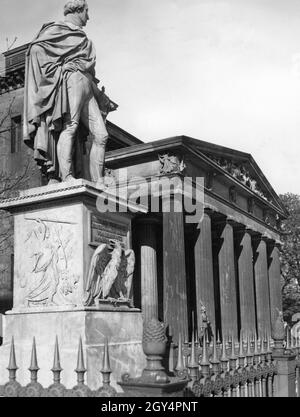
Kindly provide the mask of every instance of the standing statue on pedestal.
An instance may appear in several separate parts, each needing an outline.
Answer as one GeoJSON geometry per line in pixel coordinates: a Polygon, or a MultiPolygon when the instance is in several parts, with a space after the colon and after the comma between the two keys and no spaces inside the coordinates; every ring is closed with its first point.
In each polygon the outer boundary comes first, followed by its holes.
{"type": "Polygon", "coordinates": [[[99,82],[95,76],[96,53],[93,44],[87,37],[83,29],[89,19],[88,6],[85,0],[74,0],[68,2],[64,8],[65,20],[57,22],[45,24],[28,48],[26,59],[26,69],[24,103],[24,142],[34,150],[34,157],[40,167],[49,180],[60,181],[68,181],[81,174],[79,169],[85,140],[89,133],[92,137],[93,142],[90,154],[90,164],[89,168],[91,179],[101,185],[103,181],[103,177],[105,150],[108,134],[105,124],[105,119],[109,111],[116,110],[117,106],[105,94],[103,89],[99,90],[97,86],[99,82]]]}

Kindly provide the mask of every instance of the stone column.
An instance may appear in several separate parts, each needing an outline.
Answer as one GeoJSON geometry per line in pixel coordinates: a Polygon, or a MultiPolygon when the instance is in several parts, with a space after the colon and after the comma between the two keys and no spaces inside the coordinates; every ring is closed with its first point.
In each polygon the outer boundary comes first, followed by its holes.
{"type": "Polygon", "coordinates": [[[197,230],[198,235],[194,250],[195,262],[196,297],[197,303],[197,308],[198,330],[200,335],[201,320],[202,322],[201,311],[201,301],[206,309],[207,315],[212,327],[213,332],[215,332],[215,311],[214,288],[213,265],[212,243],[211,224],[211,210],[205,209],[203,217],[197,230]]]}
{"type": "Polygon", "coordinates": [[[254,333],[253,332],[256,327],[255,302],[254,287],[253,264],[253,255],[251,235],[251,231],[245,228],[236,232],[237,253],[238,260],[237,258],[239,284],[239,296],[240,304],[241,326],[244,336],[254,333]]]}
{"type": "Polygon", "coordinates": [[[277,244],[273,241],[271,241],[268,246],[269,252],[269,268],[268,272],[269,280],[270,302],[271,318],[271,324],[273,328],[276,319],[278,315],[278,310],[282,311],[283,307],[282,306],[281,276],[279,252],[280,244],[277,244]]]}
{"type": "Polygon", "coordinates": [[[268,271],[267,256],[267,239],[261,235],[257,235],[254,239],[254,264],[255,286],[256,301],[257,321],[257,330],[259,336],[264,335],[266,332],[271,335],[271,323],[270,308],[269,285],[268,271]]]}
{"type": "Polygon", "coordinates": [[[182,202],[176,196],[176,213],[173,209],[171,203],[171,210],[168,210],[168,198],[163,199],[163,270],[164,278],[163,285],[164,299],[163,303],[164,309],[164,320],[166,324],[170,325],[174,341],[178,342],[178,336],[180,332],[183,337],[188,337],[187,293],[186,283],[185,248],[184,217],[182,202]]]}
{"type": "Polygon", "coordinates": [[[143,319],[146,322],[153,317],[158,318],[158,301],[157,278],[157,251],[156,228],[157,223],[158,225],[158,220],[154,218],[144,218],[137,221],[138,226],[140,246],[140,263],[141,285],[141,303],[143,319]]]}
{"type": "Polygon", "coordinates": [[[221,313],[222,335],[226,337],[231,336],[237,338],[238,334],[237,311],[237,303],[236,280],[235,264],[234,243],[233,224],[232,220],[227,219],[222,226],[220,233],[221,246],[218,254],[219,268],[220,295],[221,313]]]}

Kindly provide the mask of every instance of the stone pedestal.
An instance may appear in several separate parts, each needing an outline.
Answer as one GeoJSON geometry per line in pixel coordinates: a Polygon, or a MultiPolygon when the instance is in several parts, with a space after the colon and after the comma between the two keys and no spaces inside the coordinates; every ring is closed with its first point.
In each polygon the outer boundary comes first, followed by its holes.
{"type": "Polygon", "coordinates": [[[112,370],[111,385],[120,391],[117,383],[121,378],[122,374],[130,372],[132,376],[137,376],[145,365],[145,359],[142,348],[142,318],[140,311],[127,309],[109,307],[106,311],[82,311],[78,310],[26,313],[8,313],[5,318],[4,343],[0,348],[0,386],[8,381],[8,367],[11,338],[14,336],[17,366],[17,381],[26,386],[30,379],[30,374],[28,370],[30,363],[33,336],[36,340],[39,370],[38,380],[45,388],[53,382],[53,376],[51,370],[53,363],[55,338],[58,338],[61,365],[63,369],[61,376],[62,382],[68,389],[76,385],[76,375],[74,371],[76,367],[79,338],[81,335],[83,344],[85,363],[87,369],[86,382],[91,389],[98,389],[102,384],[101,373],[105,339],[108,338],[110,362],[112,370]]]}
{"type": "Polygon", "coordinates": [[[275,377],[275,382],[274,397],[296,397],[296,356],[293,352],[289,351],[284,351],[284,353],[275,352],[271,355],[277,364],[277,374],[275,377]]]}
{"type": "MultiPolygon", "coordinates": [[[[28,370],[32,340],[36,338],[40,371],[40,382],[46,385],[51,383],[51,371],[55,338],[57,334],[61,353],[61,363],[63,368],[62,381],[66,386],[74,386],[76,382],[75,370],[79,337],[82,337],[87,359],[87,381],[92,390],[100,386],[100,373],[104,341],[108,338],[113,373],[112,382],[119,380],[122,373],[130,371],[133,375],[144,363],[141,346],[142,332],[142,319],[140,311],[133,308],[130,299],[119,301],[100,298],[100,303],[87,302],[89,293],[87,283],[91,260],[96,248],[108,243],[111,239],[121,247],[125,257],[131,247],[131,220],[133,215],[128,211],[127,201],[121,201],[108,191],[103,191],[93,183],[83,180],[74,181],[23,191],[19,197],[7,200],[1,204],[0,208],[13,213],[15,230],[14,243],[14,281],[13,310],[6,314],[4,324],[4,343],[0,350],[0,384],[7,381],[8,350],[12,335],[15,340],[17,360],[19,365],[18,378],[20,382],[28,382],[28,370]],[[102,212],[105,205],[109,211],[102,212]],[[123,209],[116,211],[117,205],[123,209]]],[[[127,265],[120,264],[121,278],[127,279],[127,265]]],[[[103,273],[95,268],[93,278],[97,279],[103,273]]],[[[141,212],[140,208],[134,206],[135,212],[141,212]]],[[[112,259],[111,251],[106,257],[112,259]]],[[[129,278],[126,282],[126,289],[129,285],[129,278]]],[[[110,262],[105,259],[105,266],[110,262]]]]}

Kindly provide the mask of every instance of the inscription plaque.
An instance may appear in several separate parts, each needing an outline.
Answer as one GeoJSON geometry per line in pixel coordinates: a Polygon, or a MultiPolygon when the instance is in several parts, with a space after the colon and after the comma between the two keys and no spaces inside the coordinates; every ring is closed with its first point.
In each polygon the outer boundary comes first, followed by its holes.
{"type": "Polygon", "coordinates": [[[120,224],[110,220],[102,219],[94,214],[90,213],[90,238],[89,245],[94,246],[98,246],[103,243],[109,243],[110,239],[116,240],[122,243],[124,247],[126,247],[127,237],[129,229],[129,226],[124,224],[120,224]]]}

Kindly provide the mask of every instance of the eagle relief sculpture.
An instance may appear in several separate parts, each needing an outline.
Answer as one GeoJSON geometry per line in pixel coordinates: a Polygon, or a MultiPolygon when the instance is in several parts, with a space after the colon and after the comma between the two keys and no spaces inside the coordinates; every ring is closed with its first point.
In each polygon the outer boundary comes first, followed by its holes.
{"type": "Polygon", "coordinates": [[[123,250],[121,242],[110,239],[109,244],[104,243],[98,246],[93,255],[90,264],[86,286],[87,296],[85,302],[85,306],[94,306],[99,308],[101,301],[109,301],[114,304],[120,302],[128,302],[130,305],[130,296],[135,263],[135,255],[133,249],[123,250]]]}

